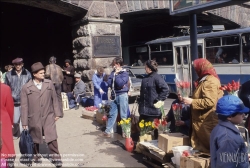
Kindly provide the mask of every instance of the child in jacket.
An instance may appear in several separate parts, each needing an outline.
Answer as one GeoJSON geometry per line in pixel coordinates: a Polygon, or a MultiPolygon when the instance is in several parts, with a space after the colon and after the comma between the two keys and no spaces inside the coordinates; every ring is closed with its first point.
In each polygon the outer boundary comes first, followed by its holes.
{"type": "Polygon", "coordinates": [[[210,144],[211,166],[213,168],[247,168],[249,164],[248,149],[240,132],[237,126],[238,124],[242,123],[245,113],[249,113],[249,108],[245,107],[242,101],[238,97],[231,95],[227,95],[219,99],[217,104],[216,111],[217,115],[218,113],[219,122],[212,132],[210,138],[210,144]]]}

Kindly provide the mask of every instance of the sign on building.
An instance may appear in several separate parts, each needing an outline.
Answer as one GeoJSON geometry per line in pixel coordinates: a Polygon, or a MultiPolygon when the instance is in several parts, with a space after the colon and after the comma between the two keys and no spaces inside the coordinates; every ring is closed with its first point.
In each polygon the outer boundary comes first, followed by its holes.
{"type": "Polygon", "coordinates": [[[250,0],[170,0],[170,15],[186,15],[192,13],[199,13],[203,11],[209,10],[226,6],[238,4],[238,5],[249,1],[250,0]]]}
{"type": "Polygon", "coordinates": [[[94,36],[92,40],[93,42],[93,56],[96,57],[102,57],[117,56],[121,56],[121,52],[120,47],[121,49],[120,42],[120,36],[94,36]]]}

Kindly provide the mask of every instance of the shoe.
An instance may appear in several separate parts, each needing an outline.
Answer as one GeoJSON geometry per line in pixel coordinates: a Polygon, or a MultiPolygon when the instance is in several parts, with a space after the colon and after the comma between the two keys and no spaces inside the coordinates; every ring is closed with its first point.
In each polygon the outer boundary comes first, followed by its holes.
{"type": "Polygon", "coordinates": [[[62,161],[60,160],[52,160],[52,165],[53,163],[56,167],[57,168],[61,168],[62,166],[62,161]]]}
{"type": "Polygon", "coordinates": [[[38,156],[34,155],[33,160],[34,158],[34,163],[41,164],[42,163],[41,156],[38,156]]]}
{"type": "Polygon", "coordinates": [[[78,110],[79,109],[79,105],[76,105],[75,110],[78,110]]]}
{"type": "Polygon", "coordinates": [[[110,138],[111,136],[111,135],[105,132],[103,132],[103,133],[99,135],[99,136],[107,138],[110,138]]]}

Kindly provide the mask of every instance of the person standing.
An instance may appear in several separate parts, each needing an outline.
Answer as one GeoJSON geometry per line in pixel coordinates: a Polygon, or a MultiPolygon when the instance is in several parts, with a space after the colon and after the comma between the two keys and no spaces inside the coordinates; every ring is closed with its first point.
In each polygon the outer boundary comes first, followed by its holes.
{"type": "Polygon", "coordinates": [[[104,79],[106,75],[105,76],[104,69],[102,67],[98,67],[96,73],[93,75],[92,79],[94,87],[94,105],[95,107],[99,107],[99,104],[102,103],[102,100],[108,100],[108,96],[107,98],[108,92],[107,94],[108,89],[108,85],[104,79]]]}
{"type": "Polygon", "coordinates": [[[16,139],[19,137],[20,137],[20,133],[22,132],[22,128],[20,118],[20,93],[23,86],[25,84],[32,78],[30,72],[22,67],[24,66],[23,59],[21,58],[17,58],[12,61],[12,62],[14,65],[14,69],[6,73],[5,80],[5,84],[7,84],[11,88],[13,100],[14,100],[14,109],[13,128],[13,138],[16,139]]]}
{"type": "MultiPolygon", "coordinates": [[[[1,133],[0,137],[1,141],[1,146],[0,153],[1,159],[5,159],[7,163],[6,167],[14,167],[13,165],[15,157],[15,154],[12,131],[13,118],[14,112],[14,104],[12,96],[10,87],[4,84],[0,84],[0,98],[1,102],[0,111],[1,118],[0,116],[1,122],[1,133]]],[[[3,166],[4,167],[2,164],[1,167],[3,166]]]]}
{"type": "Polygon", "coordinates": [[[191,135],[191,144],[194,149],[202,152],[209,153],[210,151],[210,135],[212,130],[218,123],[218,118],[215,112],[216,108],[217,101],[223,96],[223,91],[219,89],[221,86],[219,78],[213,66],[208,60],[203,58],[200,58],[193,61],[194,68],[199,78],[195,82],[196,87],[193,93],[193,98],[183,97],[183,102],[188,105],[191,105],[191,120],[192,128],[191,135]]]}
{"type": "Polygon", "coordinates": [[[50,156],[52,160],[52,163],[58,167],[62,167],[62,163],[58,148],[57,137],[56,125],[56,121],[63,115],[59,107],[56,93],[55,88],[51,80],[44,79],[45,73],[44,66],[39,62],[32,64],[31,69],[33,76],[33,80],[31,80],[26,84],[23,87],[21,91],[21,117],[23,129],[28,129],[30,134],[32,137],[34,144],[33,150],[34,156],[34,160],[37,162],[39,159],[39,144],[43,144],[43,136],[45,136],[45,141],[47,144],[50,152],[50,156]]]}
{"type": "Polygon", "coordinates": [[[85,83],[81,80],[81,75],[77,73],[74,75],[75,79],[75,84],[74,88],[72,92],[68,92],[67,95],[70,103],[71,98],[72,99],[74,99],[76,103],[75,111],[76,110],[80,109],[79,108],[79,106],[81,99],[81,97],[85,96],[86,92],[86,87],[85,83]]]}
{"type": "Polygon", "coordinates": [[[63,78],[62,68],[56,64],[56,57],[52,56],[51,58],[50,56],[49,62],[50,64],[46,66],[45,77],[46,78],[50,79],[53,83],[54,84],[57,95],[57,96],[59,103],[59,107],[62,113],[63,113],[63,107],[61,94],[61,90],[63,78]]]}
{"type": "MultiPolygon", "coordinates": [[[[155,108],[154,104],[158,102],[159,101],[164,101],[167,97],[169,94],[169,88],[168,86],[162,77],[157,73],[158,69],[158,64],[153,60],[147,60],[145,66],[145,70],[147,75],[144,77],[141,83],[140,96],[138,103],[139,103],[139,115],[140,113],[139,119],[139,123],[141,120],[145,120],[145,122],[151,121],[153,122],[156,118],[160,119],[162,117],[162,113],[159,108],[155,108]]],[[[157,130],[155,133],[155,137],[157,138],[157,130]]]]}
{"type": "Polygon", "coordinates": [[[119,108],[121,120],[122,119],[127,119],[128,103],[128,94],[127,94],[129,90],[128,85],[129,76],[126,70],[122,68],[123,64],[123,59],[119,57],[115,57],[113,61],[113,65],[114,69],[111,73],[108,79],[108,86],[112,88],[111,96],[113,101],[112,101],[110,106],[111,106],[108,119],[108,124],[107,124],[105,132],[102,133],[101,136],[106,137],[110,137],[111,131],[112,128],[116,121],[118,113],[119,108]]]}
{"type": "Polygon", "coordinates": [[[66,59],[65,62],[65,67],[63,67],[64,73],[63,86],[63,90],[65,93],[72,92],[72,88],[74,81],[74,75],[75,71],[74,73],[75,70],[73,66],[71,65],[71,61],[68,59],[66,59]]]}
{"type": "Polygon", "coordinates": [[[11,65],[6,65],[5,68],[6,72],[3,73],[2,78],[3,83],[5,83],[5,79],[6,73],[12,70],[13,68],[13,66],[11,65]]]}

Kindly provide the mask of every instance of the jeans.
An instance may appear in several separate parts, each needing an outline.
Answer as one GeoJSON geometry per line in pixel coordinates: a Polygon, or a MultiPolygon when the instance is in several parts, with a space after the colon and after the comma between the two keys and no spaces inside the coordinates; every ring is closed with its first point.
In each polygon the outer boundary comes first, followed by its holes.
{"type": "Polygon", "coordinates": [[[22,124],[20,118],[20,110],[21,106],[14,106],[14,110],[13,123],[13,128],[14,126],[13,131],[13,136],[16,137],[20,137],[21,132],[23,131],[22,124]]]}
{"type": "Polygon", "coordinates": [[[127,93],[123,93],[125,94],[118,95],[114,101],[112,101],[111,106],[110,104],[111,108],[109,114],[108,120],[108,124],[107,124],[105,132],[109,134],[111,133],[111,130],[116,121],[118,113],[118,108],[120,112],[121,119],[127,119],[127,112],[129,107],[128,106],[128,97],[127,93]]]}

